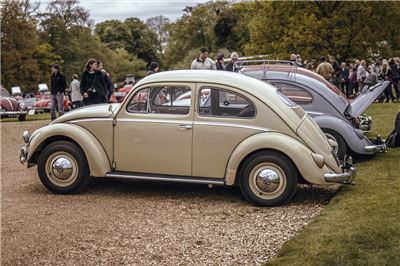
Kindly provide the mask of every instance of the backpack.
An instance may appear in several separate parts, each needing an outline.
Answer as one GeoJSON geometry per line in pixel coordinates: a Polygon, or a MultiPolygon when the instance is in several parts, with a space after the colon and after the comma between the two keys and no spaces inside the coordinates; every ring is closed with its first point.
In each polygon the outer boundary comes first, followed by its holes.
{"type": "Polygon", "coordinates": [[[386,143],[387,147],[400,147],[400,112],[398,112],[398,113],[395,120],[395,127],[394,129],[389,135],[386,139],[386,143]]]}

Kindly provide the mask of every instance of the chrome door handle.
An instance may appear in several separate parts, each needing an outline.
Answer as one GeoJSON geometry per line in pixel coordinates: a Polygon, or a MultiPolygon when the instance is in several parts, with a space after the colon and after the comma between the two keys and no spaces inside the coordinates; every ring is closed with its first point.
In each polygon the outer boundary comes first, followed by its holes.
{"type": "Polygon", "coordinates": [[[179,125],[178,128],[181,129],[192,129],[192,125],[179,125]]]}

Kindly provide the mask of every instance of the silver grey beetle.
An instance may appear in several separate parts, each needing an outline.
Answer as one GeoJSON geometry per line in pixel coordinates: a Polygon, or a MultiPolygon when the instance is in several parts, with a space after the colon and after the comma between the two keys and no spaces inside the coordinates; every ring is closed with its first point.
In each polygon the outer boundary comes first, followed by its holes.
{"type": "Polygon", "coordinates": [[[386,147],[385,142],[381,140],[379,135],[376,140],[370,140],[364,133],[370,131],[372,124],[372,118],[362,114],[382,92],[388,84],[388,82],[379,83],[371,87],[351,102],[342,94],[340,90],[325,80],[324,78],[312,71],[286,64],[270,64],[271,61],[263,60],[249,60],[247,61],[242,61],[239,67],[240,73],[257,78],[275,86],[285,95],[293,101],[302,106],[305,111],[310,115],[330,140],[331,139],[338,143],[336,151],[339,158],[343,158],[346,153],[352,152],[359,155],[371,155],[377,152],[386,152],[386,147]]]}

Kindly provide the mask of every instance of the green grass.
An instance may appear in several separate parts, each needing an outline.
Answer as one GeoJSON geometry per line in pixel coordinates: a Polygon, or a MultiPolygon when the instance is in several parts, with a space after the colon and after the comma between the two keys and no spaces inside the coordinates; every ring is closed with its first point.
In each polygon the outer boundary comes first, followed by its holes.
{"type": "MultiPolygon", "coordinates": [[[[51,120],[50,113],[41,113],[39,114],[31,115],[27,115],[26,117],[26,121],[41,120],[51,120]]],[[[0,122],[19,122],[18,118],[4,118],[0,120],[2,121],[0,122]]]]}
{"type": "MultiPolygon", "coordinates": [[[[284,244],[277,256],[265,265],[400,265],[400,148],[390,148],[386,154],[377,154],[375,157],[361,160],[356,164],[358,172],[355,186],[342,186],[339,192],[328,205],[321,215],[312,222],[295,237],[284,244]]],[[[387,103],[383,104],[374,104],[367,110],[367,114],[373,117],[373,127],[370,136],[376,136],[379,132],[384,139],[394,129],[394,117],[400,110],[400,103],[387,103]]]]}

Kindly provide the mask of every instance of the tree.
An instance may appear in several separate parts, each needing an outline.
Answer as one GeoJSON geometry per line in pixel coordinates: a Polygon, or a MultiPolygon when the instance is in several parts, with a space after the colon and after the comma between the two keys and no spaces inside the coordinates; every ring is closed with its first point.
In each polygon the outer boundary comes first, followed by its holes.
{"type": "Polygon", "coordinates": [[[38,44],[35,21],[30,16],[30,6],[28,1],[16,1],[8,0],[3,2],[1,8],[1,45],[2,49],[1,58],[1,69],[2,73],[1,78],[1,83],[4,87],[9,88],[12,86],[19,85],[24,92],[28,91],[37,86],[37,81],[40,75],[38,63],[36,61],[33,57],[34,51],[38,44]]]}
{"type": "Polygon", "coordinates": [[[157,48],[158,52],[162,54],[164,52],[166,45],[167,44],[169,35],[167,30],[167,26],[170,22],[169,18],[161,15],[159,16],[152,17],[148,19],[147,19],[146,23],[157,35],[157,48]]]}

